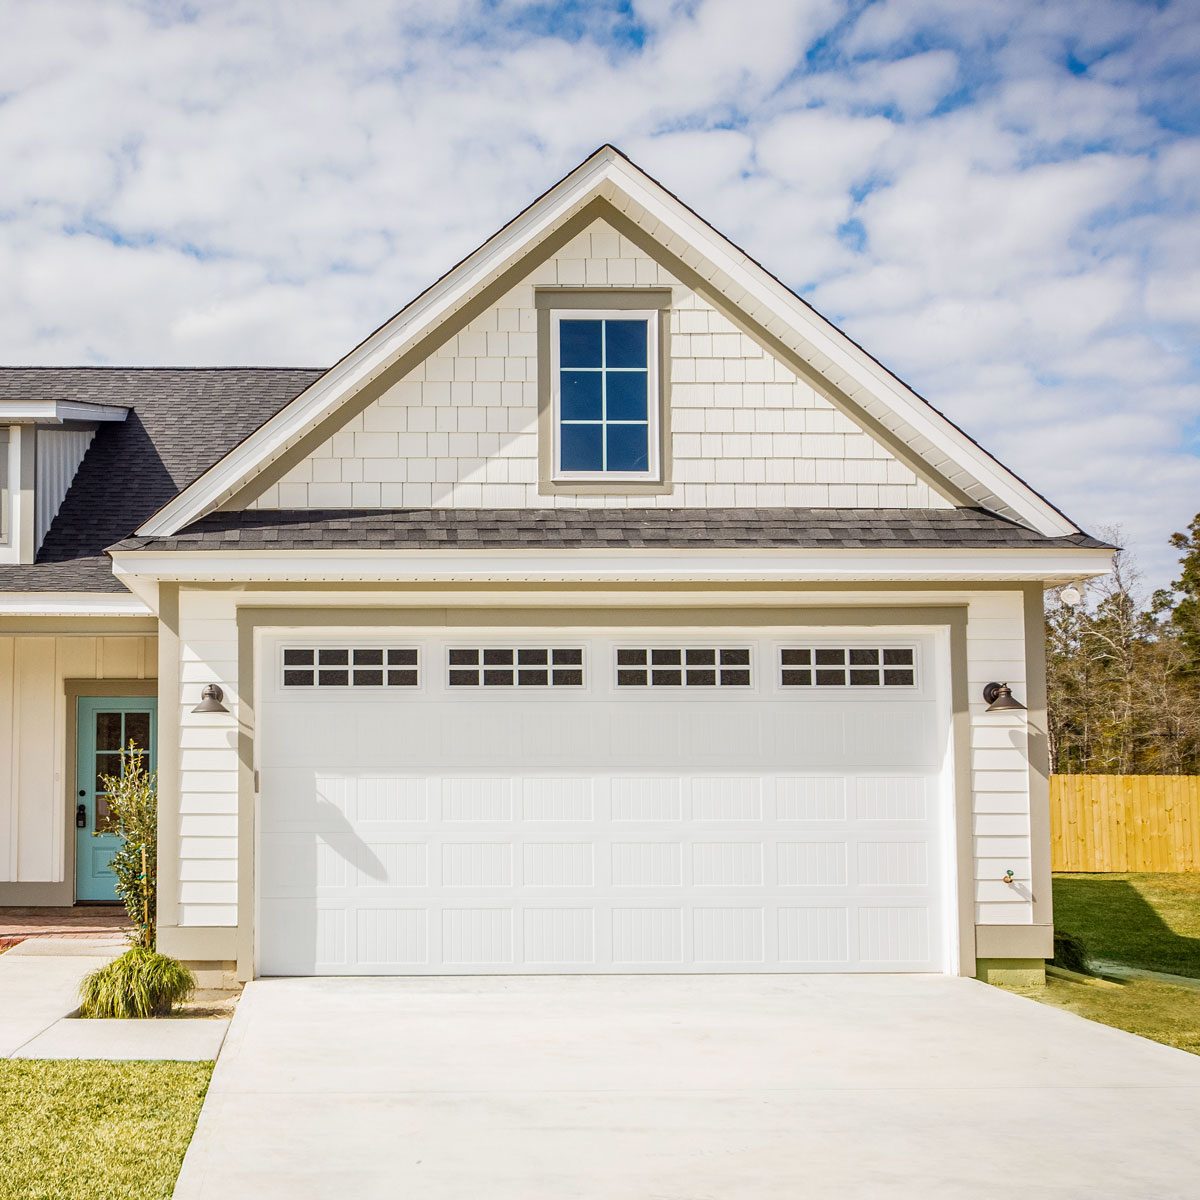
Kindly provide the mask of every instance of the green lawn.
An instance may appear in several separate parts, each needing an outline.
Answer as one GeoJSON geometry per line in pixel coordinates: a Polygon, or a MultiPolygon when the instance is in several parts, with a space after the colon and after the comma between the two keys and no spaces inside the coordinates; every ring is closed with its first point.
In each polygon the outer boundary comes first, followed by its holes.
{"type": "MultiPolygon", "coordinates": [[[[1119,874],[1087,875],[1061,874],[1053,878],[1055,928],[1077,935],[1084,942],[1091,958],[1200,979],[1200,874],[1119,874]]],[[[1099,1022],[1200,1055],[1200,990],[1145,980],[1134,980],[1117,987],[1100,987],[1050,977],[1043,987],[1014,989],[1031,998],[1099,1022]]]]}
{"type": "Polygon", "coordinates": [[[213,1070],[211,1063],[0,1060],[0,1200],[165,1200],[170,1197],[213,1070]]]}
{"type": "Polygon", "coordinates": [[[1112,989],[1048,978],[1044,987],[1017,990],[1035,1000],[1068,1010],[1088,1019],[1131,1032],[1140,1036],[1196,1054],[1200,1054],[1200,991],[1150,981],[1134,980],[1112,989]]]}
{"type": "Polygon", "coordinates": [[[1081,937],[1092,957],[1147,969],[1200,978],[1200,874],[1155,874],[1055,875],[1053,882],[1055,927],[1081,937]]]}

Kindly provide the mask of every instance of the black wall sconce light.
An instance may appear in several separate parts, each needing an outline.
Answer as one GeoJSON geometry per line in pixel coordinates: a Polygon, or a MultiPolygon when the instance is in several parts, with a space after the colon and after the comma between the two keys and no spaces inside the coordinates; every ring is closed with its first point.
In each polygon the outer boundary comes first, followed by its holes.
{"type": "Polygon", "coordinates": [[[229,711],[223,703],[223,690],[219,685],[210,683],[204,686],[201,693],[201,702],[191,711],[195,713],[225,713],[229,711]]]}
{"type": "Polygon", "coordinates": [[[983,688],[983,696],[988,705],[987,712],[1004,711],[1023,711],[1027,707],[1014,698],[1008,683],[990,682],[983,688]]]}

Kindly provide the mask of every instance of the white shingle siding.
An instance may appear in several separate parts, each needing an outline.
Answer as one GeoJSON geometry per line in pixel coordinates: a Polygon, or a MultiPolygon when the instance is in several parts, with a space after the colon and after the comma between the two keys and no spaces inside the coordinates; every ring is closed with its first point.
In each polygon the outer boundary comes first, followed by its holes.
{"type": "Polygon", "coordinates": [[[405,377],[253,503],[258,508],[634,506],[857,507],[947,508],[951,506],[909,469],[715,309],[602,221],[595,223],[405,377]],[[671,286],[670,492],[655,497],[538,495],[537,330],[534,287],[549,286],[671,286]]]}

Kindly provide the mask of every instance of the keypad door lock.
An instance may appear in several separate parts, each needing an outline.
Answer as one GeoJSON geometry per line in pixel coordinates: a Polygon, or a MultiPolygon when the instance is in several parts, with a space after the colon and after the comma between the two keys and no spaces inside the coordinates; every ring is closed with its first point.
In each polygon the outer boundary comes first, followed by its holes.
{"type": "Polygon", "coordinates": [[[87,810],[85,804],[79,804],[76,809],[75,820],[76,829],[87,829],[87,810]]]}

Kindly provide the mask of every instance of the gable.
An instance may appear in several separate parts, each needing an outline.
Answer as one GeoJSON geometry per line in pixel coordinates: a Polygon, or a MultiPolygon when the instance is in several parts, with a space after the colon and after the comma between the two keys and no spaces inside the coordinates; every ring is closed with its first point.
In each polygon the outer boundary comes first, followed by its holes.
{"type": "MultiPolygon", "coordinates": [[[[532,264],[556,254],[601,215],[643,252],[650,246],[659,264],[775,357],[931,488],[929,502],[986,508],[1049,537],[1078,533],[1073,523],[781,283],[610,146],[603,147],[422,294],[138,529],[139,536],[169,536],[219,506],[238,508],[261,500],[298,463],[315,452],[395,385],[406,377],[526,278],[532,264]]],[[[421,432],[502,432],[498,430],[435,430],[421,432]]]]}
{"type": "Polygon", "coordinates": [[[243,496],[233,507],[280,509],[446,507],[450,508],[597,507],[761,507],[948,508],[951,503],[810,384],[605,220],[597,219],[321,443],[290,466],[256,497],[243,496]],[[657,495],[545,493],[539,485],[538,337],[535,287],[670,288],[667,406],[667,480],[657,495]]]}

